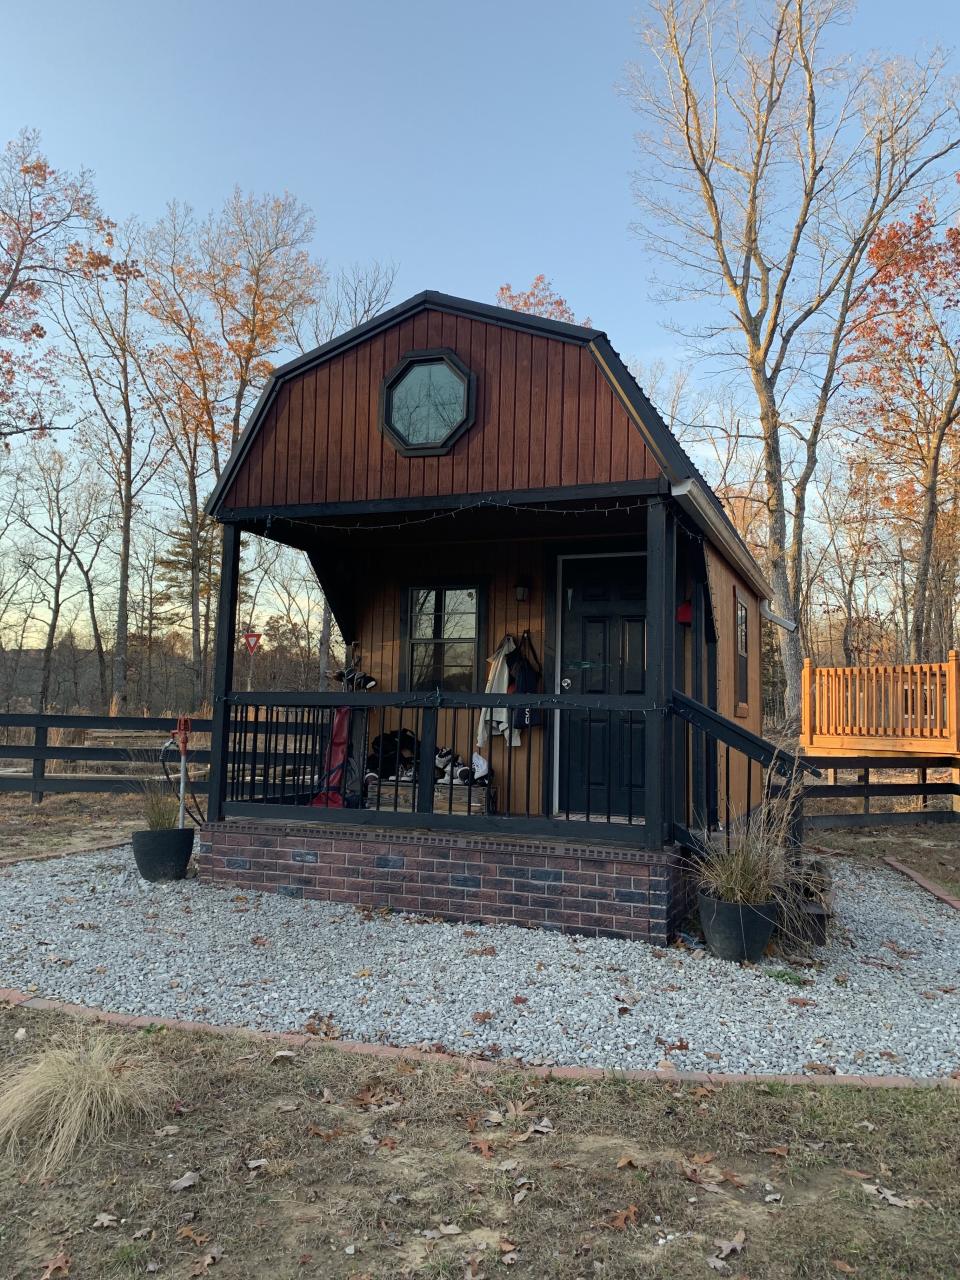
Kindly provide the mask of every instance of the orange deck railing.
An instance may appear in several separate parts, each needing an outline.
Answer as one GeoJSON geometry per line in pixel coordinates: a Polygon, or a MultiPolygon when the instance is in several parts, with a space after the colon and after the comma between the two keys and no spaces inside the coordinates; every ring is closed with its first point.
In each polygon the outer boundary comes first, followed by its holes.
{"type": "Polygon", "coordinates": [[[805,659],[802,682],[802,715],[801,748],[809,754],[881,754],[960,755],[960,654],[952,649],[945,662],[859,667],[814,667],[810,659],[805,659]]]}

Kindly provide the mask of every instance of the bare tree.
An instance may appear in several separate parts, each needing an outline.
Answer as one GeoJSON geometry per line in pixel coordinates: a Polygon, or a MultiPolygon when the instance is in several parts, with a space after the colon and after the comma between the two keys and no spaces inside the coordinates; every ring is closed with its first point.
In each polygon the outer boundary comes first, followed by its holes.
{"type": "Polygon", "coordinates": [[[375,261],[365,264],[355,263],[338,271],[332,279],[326,277],[313,306],[299,316],[288,316],[289,329],[294,343],[301,352],[311,350],[336,336],[373,318],[386,307],[395,284],[397,268],[392,262],[375,261]]]}
{"type": "MultiPolygon", "coordinates": [[[[867,251],[878,227],[939,172],[938,165],[960,145],[960,121],[954,96],[944,82],[944,55],[938,51],[923,61],[860,59],[830,52],[834,28],[849,12],[848,0],[754,0],[742,8],[720,0],[651,0],[654,17],[644,30],[646,57],[631,73],[629,95],[643,122],[637,141],[645,163],[635,182],[635,197],[646,215],[639,230],[668,266],[681,296],[705,298],[717,317],[696,334],[702,350],[724,357],[750,380],[762,437],[771,576],[778,612],[793,620],[799,616],[807,497],[834,392],[851,309],[869,272],[867,251]]],[[[802,647],[799,633],[780,632],[788,710],[799,706],[802,647]]]]}
{"type": "Polygon", "coordinates": [[[171,445],[161,434],[161,427],[140,373],[148,352],[148,335],[144,332],[140,293],[142,274],[138,259],[139,230],[132,220],[115,232],[112,259],[104,268],[62,282],[55,295],[54,319],[65,342],[59,363],[63,372],[83,388],[85,413],[81,421],[81,439],[92,464],[102,472],[115,495],[119,525],[115,623],[112,662],[112,700],[121,715],[127,706],[130,560],[133,519],[141,499],[165,461],[171,445]]]}

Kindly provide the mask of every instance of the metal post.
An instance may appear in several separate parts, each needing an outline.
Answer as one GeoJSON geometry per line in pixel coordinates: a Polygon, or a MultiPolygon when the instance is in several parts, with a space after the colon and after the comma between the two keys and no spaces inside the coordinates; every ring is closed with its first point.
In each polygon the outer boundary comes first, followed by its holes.
{"type": "Polygon", "coordinates": [[[226,699],[232,688],[236,633],[236,622],[240,545],[240,530],[236,525],[226,524],[223,531],[223,545],[216,632],[213,700],[213,721],[211,733],[211,757],[208,802],[208,821],[214,822],[222,819],[227,783],[227,757],[229,742],[229,708],[226,699]]]}
{"type": "Polygon", "coordinates": [[[430,706],[423,708],[422,716],[417,779],[416,811],[423,813],[433,813],[434,804],[436,767],[438,708],[430,706]]]}

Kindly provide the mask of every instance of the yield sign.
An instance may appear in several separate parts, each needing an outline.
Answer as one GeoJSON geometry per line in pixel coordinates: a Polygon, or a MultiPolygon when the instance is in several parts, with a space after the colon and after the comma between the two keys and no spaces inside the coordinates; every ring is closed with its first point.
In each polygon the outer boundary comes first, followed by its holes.
{"type": "Polygon", "coordinates": [[[262,633],[251,631],[245,631],[242,636],[248,651],[252,657],[259,643],[262,633]]]}

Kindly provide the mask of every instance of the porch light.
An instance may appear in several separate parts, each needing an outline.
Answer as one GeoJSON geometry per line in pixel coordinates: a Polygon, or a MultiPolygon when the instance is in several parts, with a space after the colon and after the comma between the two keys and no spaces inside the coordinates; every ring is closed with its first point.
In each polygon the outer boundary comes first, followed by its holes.
{"type": "Polygon", "coordinates": [[[530,585],[529,581],[525,579],[521,579],[515,585],[515,598],[518,603],[523,603],[529,600],[530,593],[530,585]]]}

